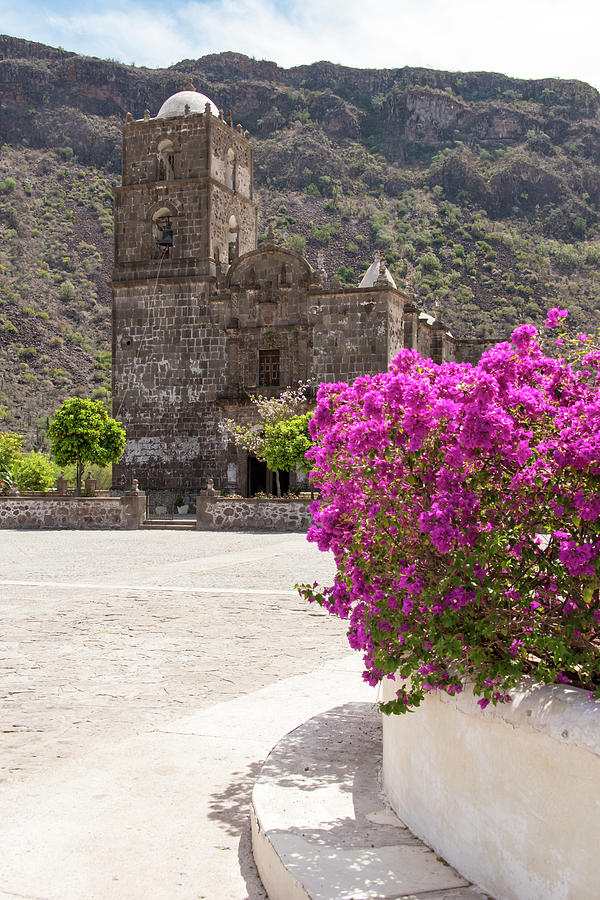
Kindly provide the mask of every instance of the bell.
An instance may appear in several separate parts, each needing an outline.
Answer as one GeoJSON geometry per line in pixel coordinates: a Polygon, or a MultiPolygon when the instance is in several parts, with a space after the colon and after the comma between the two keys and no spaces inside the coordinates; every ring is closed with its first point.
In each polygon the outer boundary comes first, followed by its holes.
{"type": "Polygon", "coordinates": [[[157,241],[158,245],[165,248],[173,246],[173,233],[172,228],[163,228],[157,241]]]}

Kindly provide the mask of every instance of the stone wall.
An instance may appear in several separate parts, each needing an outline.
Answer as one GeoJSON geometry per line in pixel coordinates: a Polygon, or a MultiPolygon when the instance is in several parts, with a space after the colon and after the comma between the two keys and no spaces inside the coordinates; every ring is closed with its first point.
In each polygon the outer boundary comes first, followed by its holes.
{"type": "Polygon", "coordinates": [[[223,311],[209,301],[205,286],[184,281],[164,289],[160,284],[150,293],[148,284],[115,286],[113,312],[113,405],[115,416],[124,423],[128,439],[124,456],[113,472],[113,485],[120,490],[137,478],[143,490],[169,489],[179,493],[191,488],[195,493],[201,483],[216,475],[223,452],[223,441],[217,427],[218,415],[216,400],[226,389],[226,335],[220,323],[223,311]]]}
{"type": "Polygon", "coordinates": [[[319,289],[312,291],[309,297],[309,321],[312,327],[312,357],[311,376],[318,382],[351,381],[363,374],[385,371],[388,364],[388,304],[398,297],[395,291],[383,289],[366,289],[352,288],[344,290],[326,291],[319,289]]]}
{"type": "Polygon", "coordinates": [[[232,127],[223,119],[217,119],[211,116],[207,121],[210,147],[210,176],[221,184],[226,185],[238,194],[249,199],[253,198],[253,155],[252,146],[248,139],[248,132],[244,132],[232,127]],[[230,169],[229,158],[230,150],[233,155],[233,162],[230,169]]]}
{"type": "Polygon", "coordinates": [[[229,225],[231,216],[234,216],[239,227],[238,238],[239,242],[238,251],[240,255],[254,250],[256,246],[256,209],[254,204],[250,203],[237,193],[223,185],[211,183],[209,231],[210,237],[210,250],[211,256],[216,255],[217,248],[221,263],[229,263],[229,225]]]}
{"type": "Polygon", "coordinates": [[[228,391],[234,395],[240,391],[254,393],[259,386],[259,355],[261,350],[280,351],[280,386],[294,385],[300,380],[305,380],[310,376],[309,355],[310,336],[307,318],[307,293],[310,268],[300,256],[272,245],[267,245],[239,260],[228,273],[226,286],[227,362],[228,391]]]}
{"type": "Polygon", "coordinates": [[[83,497],[47,495],[43,496],[0,496],[0,529],[137,529],[145,519],[145,493],[129,491],[122,497],[83,497]]]}
{"type": "Polygon", "coordinates": [[[313,521],[309,512],[310,500],[290,500],[248,499],[221,497],[211,498],[201,494],[196,501],[197,528],[201,530],[218,531],[291,531],[306,532],[313,521]]]}
{"type": "Polygon", "coordinates": [[[396,294],[390,294],[388,300],[387,354],[388,366],[397,355],[404,348],[404,307],[405,301],[403,297],[396,294]]]}
{"type": "Polygon", "coordinates": [[[467,362],[476,365],[485,351],[501,340],[500,338],[488,339],[474,339],[453,339],[451,343],[453,344],[453,359],[457,362],[467,362]]]}

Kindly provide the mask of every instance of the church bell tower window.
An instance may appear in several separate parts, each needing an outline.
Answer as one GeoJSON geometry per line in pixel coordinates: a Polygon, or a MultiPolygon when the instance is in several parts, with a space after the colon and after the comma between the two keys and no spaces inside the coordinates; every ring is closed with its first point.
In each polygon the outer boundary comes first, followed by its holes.
{"type": "Polygon", "coordinates": [[[173,248],[173,232],[171,212],[166,208],[162,208],[153,214],[152,223],[152,245],[153,249],[152,256],[156,259],[165,259],[171,257],[173,248]]]}
{"type": "Polygon", "coordinates": [[[236,218],[233,214],[229,219],[228,234],[228,261],[230,265],[236,260],[239,254],[239,226],[236,218]]]}
{"type": "Polygon", "coordinates": [[[173,143],[169,140],[162,140],[158,146],[158,166],[157,181],[163,181],[172,180],[174,177],[174,169],[175,167],[173,143]]]}
{"type": "Polygon", "coordinates": [[[236,191],[236,161],[234,149],[229,148],[227,152],[226,171],[226,184],[231,190],[236,191]]]}

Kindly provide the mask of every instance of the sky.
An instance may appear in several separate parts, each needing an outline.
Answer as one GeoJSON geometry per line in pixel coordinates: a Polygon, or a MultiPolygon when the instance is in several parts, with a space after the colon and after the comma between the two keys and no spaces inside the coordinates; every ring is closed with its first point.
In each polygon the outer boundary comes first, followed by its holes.
{"type": "Polygon", "coordinates": [[[157,68],[227,50],[274,61],[285,67],[325,60],[361,68],[397,68],[407,65],[459,71],[492,71],[523,78],[561,77],[581,79],[600,89],[600,55],[597,48],[600,31],[600,4],[595,0],[380,0],[376,3],[365,0],[147,0],[143,2],[75,0],[0,0],[0,32],[88,55],[157,68]]]}

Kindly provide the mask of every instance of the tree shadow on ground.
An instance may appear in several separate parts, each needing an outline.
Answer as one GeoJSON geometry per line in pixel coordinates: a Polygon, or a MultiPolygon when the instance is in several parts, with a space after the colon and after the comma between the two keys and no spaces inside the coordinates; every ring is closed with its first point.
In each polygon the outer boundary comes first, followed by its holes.
{"type": "Polygon", "coordinates": [[[243,770],[232,773],[230,782],[224,790],[214,793],[210,801],[208,817],[222,824],[229,834],[239,838],[238,857],[240,871],[246,884],[247,894],[246,900],[267,900],[267,894],[260,879],[253,857],[251,843],[250,808],[252,789],[262,767],[262,761],[252,763],[243,770]]]}

